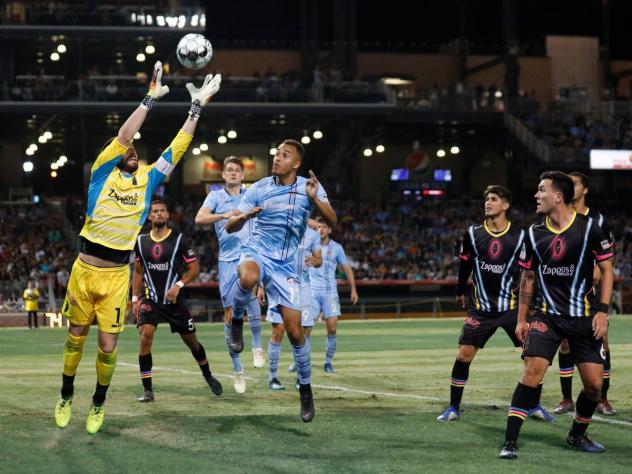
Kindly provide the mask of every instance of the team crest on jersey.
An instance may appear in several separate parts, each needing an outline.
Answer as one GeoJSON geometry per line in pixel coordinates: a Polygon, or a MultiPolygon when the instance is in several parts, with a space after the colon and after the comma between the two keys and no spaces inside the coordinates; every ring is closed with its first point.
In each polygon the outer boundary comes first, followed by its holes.
{"type": "Polygon", "coordinates": [[[551,243],[551,256],[554,260],[558,260],[562,259],[565,253],[566,248],[566,244],[564,238],[558,235],[553,240],[551,243]]]}
{"type": "Polygon", "coordinates": [[[159,258],[162,254],[162,246],[159,244],[155,244],[152,249],[152,254],[155,258],[159,258]]]}
{"type": "Polygon", "coordinates": [[[492,239],[489,246],[488,251],[489,256],[493,259],[496,259],[500,254],[502,250],[502,246],[499,239],[492,239]]]}

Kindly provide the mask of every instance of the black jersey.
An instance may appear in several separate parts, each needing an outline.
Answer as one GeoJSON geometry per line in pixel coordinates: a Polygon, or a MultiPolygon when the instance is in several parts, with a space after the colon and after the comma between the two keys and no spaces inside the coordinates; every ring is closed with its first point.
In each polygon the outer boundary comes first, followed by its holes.
{"type": "Polygon", "coordinates": [[[498,233],[492,232],[485,223],[469,227],[464,236],[461,247],[457,295],[464,295],[468,277],[472,272],[474,285],[470,297],[470,302],[476,310],[485,313],[495,313],[507,311],[515,308],[517,304],[516,291],[519,284],[519,275],[518,256],[525,237],[525,231],[514,227],[508,222],[506,229],[498,233]]]}
{"type": "Polygon", "coordinates": [[[138,235],[135,247],[135,258],[143,267],[145,289],[144,293],[146,297],[157,303],[166,304],[170,303],[166,300],[166,293],[181,277],[186,265],[196,260],[196,256],[183,234],[171,229],[169,235],[162,240],[156,241],[151,237],[151,233],[138,235]]]}
{"type": "Polygon", "coordinates": [[[536,275],[535,303],[537,309],[547,314],[575,317],[592,316],[595,312],[592,307],[594,297],[593,288],[593,272],[595,261],[603,261],[613,256],[613,244],[605,235],[595,219],[575,213],[573,219],[564,229],[556,230],[550,226],[548,218],[530,227],[520,254],[520,264],[523,268],[534,271],[536,275]]]}
{"type": "Polygon", "coordinates": [[[611,229],[606,220],[604,215],[596,211],[589,207],[586,216],[592,218],[593,218],[601,229],[606,239],[608,239],[614,247],[614,235],[611,229]]]}

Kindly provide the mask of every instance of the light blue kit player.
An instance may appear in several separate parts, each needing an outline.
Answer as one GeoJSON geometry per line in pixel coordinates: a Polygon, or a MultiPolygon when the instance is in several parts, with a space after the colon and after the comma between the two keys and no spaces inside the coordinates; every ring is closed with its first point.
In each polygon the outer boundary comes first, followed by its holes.
{"type": "MultiPolygon", "coordinates": [[[[233,318],[232,299],[230,295],[230,290],[238,279],[237,268],[243,244],[248,240],[255,221],[251,221],[238,232],[233,234],[228,234],[225,229],[227,221],[233,214],[245,193],[242,183],[244,172],[242,160],[234,156],[229,156],[224,160],[222,175],[225,182],[225,188],[217,191],[211,191],[206,198],[197,215],[195,221],[196,225],[214,225],[220,248],[219,255],[219,277],[220,293],[225,315],[225,335],[227,346],[230,333],[230,326],[233,318]]],[[[246,310],[252,334],[253,367],[262,368],[265,364],[265,354],[262,348],[261,337],[261,309],[257,300],[253,296],[246,306],[246,310]]],[[[239,354],[228,347],[233,365],[234,375],[233,384],[236,392],[240,394],[246,392],[246,380],[244,376],[239,354]]]]}
{"type": "Polygon", "coordinates": [[[333,360],[336,349],[336,335],[338,318],[341,314],[339,297],[337,289],[336,271],[339,265],[344,273],[349,284],[351,301],[354,306],[358,302],[358,298],[353,271],[348,261],[343,248],[340,244],[330,239],[332,229],[326,221],[320,221],[319,226],[320,240],[323,263],[320,268],[309,268],[312,296],[313,316],[316,320],[322,311],[327,329],[326,356],[324,366],[325,373],[334,373],[333,360]]]}
{"type": "Polygon", "coordinates": [[[315,415],[313,397],[310,383],[311,371],[311,361],[309,347],[306,343],[301,323],[299,277],[297,273],[294,258],[304,234],[310,214],[315,209],[333,226],[337,220],[336,215],[329,203],[325,191],[311,170],[309,179],[296,176],[304,155],[304,149],[300,142],[286,139],[277,149],[272,165],[272,176],[258,181],[247,190],[239,205],[235,216],[229,219],[226,229],[230,233],[239,231],[252,218],[257,217],[249,240],[243,248],[238,269],[239,275],[233,294],[234,317],[231,327],[230,346],[236,352],[243,350],[243,323],[238,323],[256,285],[260,282],[264,285],[268,302],[280,312],[287,335],[292,345],[293,357],[299,374],[301,417],[304,422],[310,422],[315,415]]]}
{"type": "MultiPolygon", "coordinates": [[[[301,324],[306,334],[306,345],[311,348],[308,332],[314,324],[312,313],[311,291],[309,281],[309,267],[319,267],[322,263],[322,257],[319,232],[315,230],[318,226],[318,222],[311,218],[295,255],[294,261],[297,273],[300,278],[299,288],[300,292],[301,324]]],[[[282,317],[273,301],[268,310],[266,320],[272,324],[272,332],[268,347],[269,375],[269,389],[274,390],[284,390],[285,387],[278,378],[278,370],[284,329],[282,317]]],[[[261,303],[263,298],[263,290],[261,286],[257,293],[261,303]]],[[[296,372],[296,364],[293,363],[287,371],[296,372]]]]}

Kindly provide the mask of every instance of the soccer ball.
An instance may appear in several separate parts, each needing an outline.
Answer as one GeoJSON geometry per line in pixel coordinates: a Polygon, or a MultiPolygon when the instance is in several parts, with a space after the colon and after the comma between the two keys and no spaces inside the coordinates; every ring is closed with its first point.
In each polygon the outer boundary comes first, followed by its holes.
{"type": "Polygon", "coordinates": [[[202,34],[186,34],[179,42],[177,46],[176,55],[178,60],[184,67],[194,69],[199,69],[205,66],[212,59],[213,50],[210,42],[202,34]]]}

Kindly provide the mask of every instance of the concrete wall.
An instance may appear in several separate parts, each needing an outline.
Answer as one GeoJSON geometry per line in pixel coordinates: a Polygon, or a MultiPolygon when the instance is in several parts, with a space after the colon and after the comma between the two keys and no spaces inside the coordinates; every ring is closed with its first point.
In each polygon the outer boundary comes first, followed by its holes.
{"type": "Polygon", "coordinates": [[[583,87],[587,89],[591,103],[600,100],[599,42],[598,38],[592,37],[562,36],[546,36],[547,56],[551,58],[551,88],[553,95],[558,94],[559,89],[565,87],[583,87]]]}

